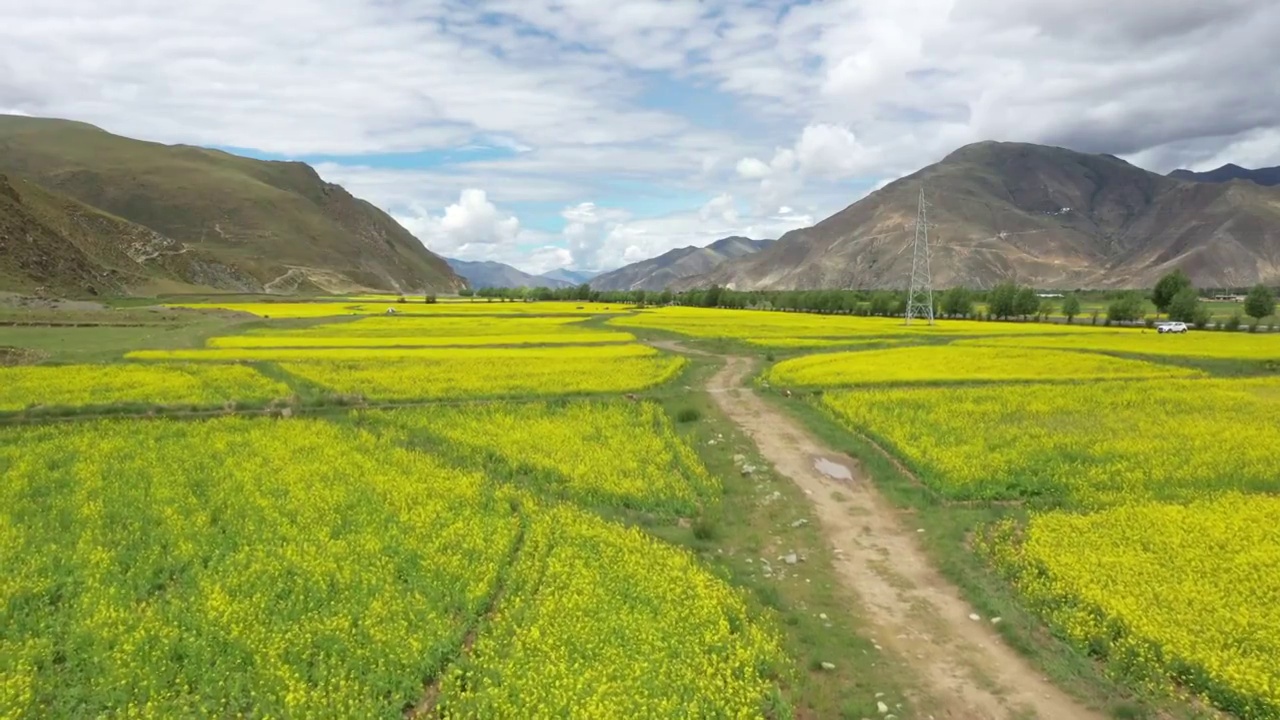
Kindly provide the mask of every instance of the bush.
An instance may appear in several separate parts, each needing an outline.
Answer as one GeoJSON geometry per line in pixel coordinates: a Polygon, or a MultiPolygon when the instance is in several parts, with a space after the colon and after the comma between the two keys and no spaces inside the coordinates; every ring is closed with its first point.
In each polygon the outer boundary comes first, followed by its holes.
{"type": "Polygon", "coordinates": [[[1257,320],[1255,320],[1248,325],[1248,332],[1253,333],[1258,332],[1259,324],[1257,320]]]}
{"type": "Polygon", "coordinates": [[[1237,312],[1230,317],[1222,326],[1226,331],[1238,331],[1242,322],[1240,314],[1237,312]]]}
{"type": "Polygon", "coordinates": [[[693,535],[697,540],[708,541],[716,539],[719,535],[719,528],[713,519],[704,516],[696,519],[692,526],[693,535]]]}
{"type": "Polygon", "coordinates": [[[1149,329],[1153,329],[1155,326],[1155,318],[1148,317],[1144,319],[1145,326],[1149,329]]]}
{"type": "Polygon", "coordinates": [[[687,407],[688,408],[683,408],[677,412],[676,417],[677,422],[682,423],[696,422],[702,418],[701,412],[697,408],[687,407]]]}

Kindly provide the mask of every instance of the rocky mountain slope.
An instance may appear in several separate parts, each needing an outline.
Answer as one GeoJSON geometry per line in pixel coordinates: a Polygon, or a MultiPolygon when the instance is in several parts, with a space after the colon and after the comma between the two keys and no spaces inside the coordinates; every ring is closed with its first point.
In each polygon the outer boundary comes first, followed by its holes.
{"type": "Polygon", "coordinates": [[[562,288],[580,284],[563,280],[553,279],[546,276],[537,276],[529,274],[507,264],[491,261],[466,261],[447,258],[450,267],[459,275],[466,279],[470,287],[477,289],[497,287],[505,288],[534,287],[562,288]]]}
{"type": "Polygon", "coordinates": [[[689,246],[673,250],[654,258],[631,264],[610,272],[599,275],[590,281],[591,288],[602,290],[662,290],[681,279],[704,274],[730,260],[757,253],[773,244],[774,240],[754,240],[743,237],[735,236],[719,240],[705,247],[689,246]]]}
{"type": "MultiPolygon", "coordinates": [[[[453,291],[463,287],[462,279],[387,214],[336,185],[325,182],[305,163],[258,161],[204,148],[162,145],[119,137],[84,123],[0,115],[0,171],[8,175],[10,187],[22,186],[22,194],[39,193],[43,231],[3,237],[5,244],[23,243],[26,258],[47,255],[53,277],[26,276],[27,280],[69,286],[87,278],[82,271],[60,276],[55,260],[71,250],[53,245],[57,229],[75,228],[84,242],[97,249],[85,257],[103,290],[122,291],[174,282],[190,286],[241,291],[453,291]],[[129,255],[140,233],[151,235],[158,256],[122,268],[101,258],[129,255]],[[189,253],[200,262],[157,260],[189,253]],[[117,273],[120,286],[114,289],[102,279],[117,273]],[[64,218],[57,208],[75,208],[64,218]]],[[[10,234],[34,221],[6,206],[4,224],[10,234]]],[[[5,271],[16,272],[16,263],[7,263],[5,271]]]]}
{"type": "Polygon", "coordinates": [[[1197,172],[1181,169],[1169,173],[1169,177],[1177,179],[1204,182],[1220,183],[1235,180],[1247,180],[1263,186],[1275,186],[1280,185],[1280,167],[1253,169],[1244,168],[1234,164],[1228,164],[1214,170],[1203,172],[1197,172]]]}
{"type": "Polygon", "coordinates": [[[1258,282],[1280,283],[1280,190],[1249,183],[1213,184],[1180,180],[1145,171],[1113,156],[1080,154],[1066,149],[1025,144],[985,142],[960,148],[940,162],[892,183],[812,227],[789,232],[765,251],[725,263],[707,274],[675,282],[676,289],[714,284],[741,289],[901,288],[908,283],[918,195],[923,185],[928,203],[934,284],[984,287],[1007,279],[1044,288],[1104,288],[1149,286],[1171,269],[1184,268],[1201,287],[1245,286],[1258,282]]]}

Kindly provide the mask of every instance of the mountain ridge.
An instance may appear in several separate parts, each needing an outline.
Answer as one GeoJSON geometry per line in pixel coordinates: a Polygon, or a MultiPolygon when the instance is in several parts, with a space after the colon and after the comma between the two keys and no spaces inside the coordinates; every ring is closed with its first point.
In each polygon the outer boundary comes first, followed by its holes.
{"type": "Polygon", "coordinates": [[[962,147],[935,163],[885,186],[813,226],[784,234],[773,246],[757,254],[732,260],[705,274],[673,282],[674,290],[717,284],[738,289],[898,288],[906,286],[911,261],[910,245],[921,186],[929,202],[935,286],[986,287],[1006,279],[1045,288],[1105,288],[1150,286],[1163,273],[1181,267],[1201,286],[1238,286],[1280,281],[1280,190],[1247,183],[1212,184],[1180,180],[1149,172],[1111,155],[1089,155],[1057,147],[988,141],[962,147]]]}
{"type": "MultiPolygon", "coordinates": [[[[325,291],[454,291],[465,285],[449,266],[382,210],[323,179],[306,163],[254,160],[215,150],[185,145],[166,145],[117,136],[91,125],[73,121],[0,115],[0,171],[51,193],[157,234],[185,253],[194,252],[223,271],[201,275],[179,267],[160,279],[213,289],[260,292],[325,291]]],[[[142,277],[128,274],[121,291],[143,286],[151,268],[144,265],[142,277]]],[[[113,238],[104,235],[95,242],[103,252],[113,238]]],[[[45,203],[46,210],[63,203],[45,203]]],[[[105,224],[102,231],[121,228],[105,224]]],[[[52,224],[66,227],[65,218],[52,224]]]]}
{"type": "Polygon", "coordinates": [[[494,261],[466,261],[453,258],[445,258],[452,269],[466,280],[471,288],[476,289],[500,287],[505,288],[528,287],[546,287],[554,289],[574,286],[580,284],[527,273],[507,264],[494,261]]]}
{"type": "Polygon", "coordinates": [[[659,291],[684,278],[703,274],[730,260],[759,252],[772,244],[774,240],[755,240],[740,236],[730,236],[701,247],[692,245],[671,250],[658,256],[634,263],[600,275],[592,279],[589,284],[594,290],[636,290],[659,291]]]}
{"type": "Polygon", "coordinates": [[[1247,169],[1231,162],[1213,170],[1202,172],[1196,172],[1184,169],[1180,169],[1170,172],[1168,176],[1175,179],[1200,182],[1219,183],[1241,180],[1248,181],[1267,187],[1280,186],[1280,166],[1254,169],[1247,169]]]}

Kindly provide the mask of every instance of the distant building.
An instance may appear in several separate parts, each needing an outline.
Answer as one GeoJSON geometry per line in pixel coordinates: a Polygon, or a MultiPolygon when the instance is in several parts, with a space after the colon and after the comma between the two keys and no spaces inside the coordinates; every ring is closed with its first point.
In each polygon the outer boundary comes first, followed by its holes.
{"type": "Polygon", "coordinates": [[[1247,296],[1241,295],[1228,295],[1224,294],[1222,295],[1215,295],[1212,299],[1213,301],[1241,303],[1245,302],[1247,296]]]}
{"type": "Polygon", "coordinates": [[[1065,294],[1059,293],[1037,293],[1037,296],[1041,298],[1063,298],[1065,294]]]}

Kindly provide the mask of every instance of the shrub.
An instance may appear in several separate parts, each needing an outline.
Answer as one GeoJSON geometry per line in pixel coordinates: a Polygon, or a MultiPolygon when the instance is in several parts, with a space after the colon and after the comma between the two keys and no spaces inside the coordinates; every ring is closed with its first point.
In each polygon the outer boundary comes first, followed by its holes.
{"type": "Polygon", "coordinates": [[[1241,315],[1237,312],[1230,317],[1223,325],[1223,329],[1230,331],[1238,331],[1241,325],[1241,315]]]}
{"type": "Polygon", "coordinates": [[[691,407],[686,407],[678,411],[676,417],[677,422],[682,423],[686,423],[695,422],[701,419],[702,415],[699,409],[691,407]]]}

